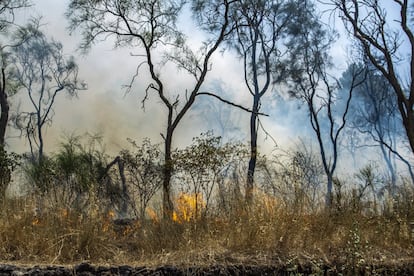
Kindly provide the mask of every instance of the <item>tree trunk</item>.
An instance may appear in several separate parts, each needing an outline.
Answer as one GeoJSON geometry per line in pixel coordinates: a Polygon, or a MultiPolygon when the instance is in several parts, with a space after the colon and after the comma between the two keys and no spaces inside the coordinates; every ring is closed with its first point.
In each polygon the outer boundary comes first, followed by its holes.
{"type": "Polygon", "coordinates": [[[170,187],[171,189],[171,180],[173,169],[173,161],[171,156],[172,150],[172,139],[174,130],[172,126],[172,121],[173,109],[169,108],[168,124],[167,131],[165,139],[165,155],[164,159],[163,178],[163,215],[164,219],[168,219],[172,218],[173,208],[173,204],[171,200],[170,187]]]}
{"type": "Polygon", "coordinates": [[[331,173],[327,173],[327,192],[325,198],[325,204],[327,208],[327,210],[331,210],[332,208],[333,201],[332,198],[332,193],[333,181],[333,177],[331,173]]]}
{"type": "Polygon", "coordinates": [[[0,93],[0,106],[1,110],[0,121],[0,147],[4,149],[6,131],[9,115],[9,106],[6,91],[6,83],[5,71],[2,67],[1,74],[0,93]]]}
{"type": "Polygon", "coordinates": [[[249,206],[252,202],[253,198],[254,180],[254,176],[257,160],[257,121],[259,101],[259,95],[254,95],[254,101],[250,121],[250,134],[251,138],[250,145],[250,153],[251,151],[250,158],[248,167],[247,178],[245,196],[246,202],[249,206]]]}
{"type": "Polygon", "coordinates": [[[391,189],[393,196],[395,192],[396,182],[397,177],[396,176],[395,169],[392,163],[391,156],[389,156],[389,152],[387,152],[383,142],[382,140],[384,139],[380,138],[381,141],[380,146],[381,152],[388,168],[391,179],[391,189]]]}
{"type": "Polygon", "coordinates": [[[7,98],[6,89],[6,84],[5,71],[3,67],[1,70],[0,95],[0,106],[1,110],[0,121],[0,203],[2,202],[5,196],[5,192],[10,181],[10,177],[11,177],[9,168],[6,160],[7,156],[5,149],[5,139],[6,131],[9,115],[9,106],[7,98]]]}
{"type": "Polygon", "coordinates": [[[117,159],[119,174],[121,179],[122,187],[122,200],[121,209],[120,209],[122,217],[126,217],[128,213],[128,207],[130,200],[128,188],[126,182],[125,172],[124,167],[124,162],[118,155],[117,159]]]}
{"type": "Polygon", "coordinates": [[[405,127],[411,150],[414,154],[414,114],[412,110],[409,110],[407,111],[406,120],[403,120],[404,127],[405,127]]]}
{"type": "Polygon", "coordinates": [[[41,122],[42,119],[40,113],[40,109],[36,112],[38,112],[37,117],[37,129],[39,142],[38,153],[38,161],[40,164],[43,160],[44,145],[42,129],[43,125],[41,122]]]}

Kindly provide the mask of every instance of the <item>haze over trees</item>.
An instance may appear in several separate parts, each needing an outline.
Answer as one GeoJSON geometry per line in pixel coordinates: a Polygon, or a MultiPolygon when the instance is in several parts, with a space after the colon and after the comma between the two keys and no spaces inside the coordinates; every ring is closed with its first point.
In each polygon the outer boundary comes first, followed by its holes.
{"type": "MultiPolygon", "coordinates": [[[[81,47],[85,49],[90,47],[99,36],[115,36],[117,46],[130,46],[137,43],[144,51],[143,61],[137,67],[137,74],[133,78],[139,77],[139,70],[146,63],[153,82],[148,85],[143,105],[147,99],[149,93],[156,93],[168,111],[166,131],[163,135],[164,142],[164,157],[163,210],[169,216],[173,209],[170,192],[173,169],[172,151],[173,135],[179,123],[193,104],[205,79],[210,67],[210,58],[227,35],[231,29],[229,18],[229,8],[234,1],[226,0],[215,2],[213,8],[208,13],[205,24],[216,24],[218,28],[214,35],[198,52],[194,52],[186,43],[184,35],[177,30],[176,22],[184,4],[184,1],[108,1],[101,1],[97,4],[93,1],[71,1],[68,12],[68,16],[71,21],[71,29],[83,28],[83,43],[81,47]],[[195,79],[194,86],[186,90],[185,96],[183,93],[175,95],[169,92],[165,82],[159,72],[154,56],[162,45],[167,45],[172,49],[167,52],[167,60],[173,62],[179,68],[185,71],[195,79]]],[[[197,9],[200,4],[193,0],[193,9],[197,9]]]]}
{"type": "Polygon", "coordinates": [[[397,19],[392,17],[380,1],[371,0],[367,1],[359,1],[333,0],[332,3],[342,19],[349,34],[355,38],[358,42],[364,55],[369,61],[388,81],[393,88],[402,120],[411,150],[414,152],[414,61],[413,53],[414,49],[414,35],[412,31],[412,12],[410,8],[408,0],[397,0],[389,1],[389,5],[398,11],[397,19]],[[402,62],[409,65],[404,69],[400,68],[402,62]]]}
{"type": "Polygon", "coordinates": [[[66,92],[69,96],[74,97],[79,90],[86,88],[86,84],[80,82],[77,77],[78,69],[73,57],[66,58],[63,52],[63,47],[61,43],[54,41],[49,41],[39,28],[40,22],[35,21],[27,27],[32,33],[25,41],[13,49],[13,57],[12,61],[14,66],[11,72],[10,79],[18,88],[21,93],[25,93],[29,99],[32,109],[31,111],[22,110],[18,112],[13,119],[16,127],[28,139],[31,153],[33,160],[42,161],[44,154],[44,133],[46,126],[51,124],[54,113],[54,106],[56,99],[62,92],[66,92]]]}
{"type": "MultiPolygon", "coordinates": [[[[393,269],[396,263],[405,267],[413,258],[414,219],[413,146],[413,40],[414,5],[403,0],[325,0],[89,0],[45,1],[0,0],[0,261],[28,263],[74,263],[84,261],[107,263],[179,264],[198,274],[198,264],[221,271],[221,263],[259,266],[277,260],[292,273],[307,273],[376,274],[382,265],[393,269]]],[[[117,270],[121,274],[127,271],[124,265],[117,270]]]]}
{"type": "Polygon", "coordinates": [[[290,78],[291,94],[304,102],[307,108],[310,123],[318,142],[322,163],[327,179],[327,186],[325,203],[327,207],[332,207],[332,200],[334,176],[338,161],[340,149],[340,137],[345,128],[348,114],[354,89],[360,85],[364,80],[363,71],[355,65],[350,65],[346,72],[342,73],[347,77],[348,82],[343,86],[339,86],[338,81],[329,75],[328,71],[331,65],[331,59],[328,52],[333,40],[332,34],[330,34],[328,29],[318,20],[318,16],[307,3],[309,1],[303,1],[306,14],[303,27],[295,26],[291,30],[297,33],[297,39],[289,43],[288,46],[292,62],[288,66],[290,74],[290,78]],[[343,106],[338,104],[339,99],[344,102],[343,106]]]}
{"type": "Polygon", "coordinates": [[[0,3],[0,68],[1,72],[0,77],[0,198],[3,198],[5,190],[10,181],[10,167],[14,167],[14,161],[8,158],[5,147],[6,143],[6,132],[9,121],[10,105],[8,97],[15,93],[15,86],[9,78],[9,69],[11,65],[10,57],[11,55],[10,51],[23,43],[28,35],[24,29],[15,24],[15,12],[17,10],[29,7],[29,1],[25,0],[5,0],[0,3]],[[17,35],[13,33],[18,32],[17,35]]]}
{"type": "MultiPolygon", "coordinates": [[[[387,167],[390,178],[391,189],[395,189],[397,179],[396,164],[396,158],[401,160],[406,165],[412,180],[414,180],[411,165],[408,159],[400,153],[401,144],[404,143],[406,135],[402,124],[400,114],[398,111],[397,103],[393,89],[389,82],[377,71],[369,66],[367,66],[361,70],[367,70],[364,74],[366,79],[360,86],[355,89],[353,101],[356,103],[351,104],[349,129],[358,131],[360,135],[357,135],[353,147],[376,146],[380,147],[381,154],[387,167]]],[[[345,85],[350,81],[346,78],[340,81],[345,85]]]]}
{"type": "Polygon", "coordinates": [[[231,38],[227,41],[230,49],[235,50],[240,59],[242,59],[244,68],[244,80],[247,90],[252,96],[252,105],[250,119],[250,157],[248,165],[245,195],[247,202],[251,202],[253,197],[254,179],[258,153],[259,112],[262,105],[262,99],[265,94],[273,90],[274,84],[278,84],[286,77],[282,68],[287,61],[283,59],[285,52],[283,43],[286,41],[288,34],[287,29],[300,17],[299,6],[299,2],[291,1],[260,1],[239,1],[235,6],[232,15],[232,19],[235,23],[235,29],[232,34],[231,38]]]}
{"type": "MultiPolygon", "coordinates": [[[[82,145],[79,138],[66,140],[55,153],[45,145],[46,129],[51,129],[53,116],[66,109],[55,107],[66,93],[66,108],[74,103],[68,100],[87,88],[74,57],[65,54],[65,42],[58,42],[41,27],[41,21],[32,19],[12,31],[14,10],[28,6],[27,1],[9,1],[0,10],[0,37],[8,43],[0,43],[2,65],[0,134],[2,149],[7,145],[5,131],[10,125],[26,139],[25,151],[29,151],[33,164],[23,159],[24,172],[43,197],[50,197],[77,210],[92,208],[91,200],[96,196],[102,200],[102,210],[116,210],[117,216],[145,218],[152,207],[161,201],[160,213],[166,219],[188,220],[188,214],[178,215],[179,205],[192,200],[188,193],[194,196],[194,216],[206,218],[217,208],[231,212],[233,201],[247,206],[255,202],[255,195],[263,193],[283,198],[283,189],[290,190],[295,198],[286,200],[286,207],[293,202],[302,208],[335,210],[336,204],[343,206],[343,188],[349,184],[351,190],[356,188],[342,179],[349,157],[344,150],[351,141],[346,135],[350,129],[357,130],[357,138],[378,145],[382,158],[377,161],[387,173],[381,173],[382,181],[374,182],[374,167],[364,166],[346,172],[358,183],[364,183],[351,200],[366,201],[368,206],[381,204],[375,185],[391,183],[390,195],[398,194],[398,188],[412,182],[412,157],[403,145],[408,143],[413,150],[411,133],[414,126],[412,76],[405,82],[399,66],[400,62],[412,66],[412,52],[400,46],[411,42],[411,18],[407,1],[392,1],[400,9],[401,21],[386,24],[390,19],[378,1],[330,1],[328,6],[318,5],[313,1],[285,0],[222,0],[206,1],[152,0],[148,1],[108,0],[71,0],[66,8],[68,30],[80,43],[78,48],[86,57],[104,42],[112,44],[114,53],[124,48],[132,52],[127,57],[120,55],[120,59],[136,61],[134,72],[123,72],[129,78],[129,85],[109,88],[140,96],[142,102],[135,105],[137,109],[152,104],[165,116],[161,131],[162,147],[148,138],[140,142],[113,129],[117,139],[130,141],[131,149],[122,149],[114,157],[95,145],[96,139],[89,139],[90,147],[82,145]],[[194,115],[191,110],[207,96],[219,105],[230,107],[237,116],[249,116],[249,125],[238,130],[246,133],[249,141],[230,141],[214,135],[214,129],[193,138],[193,144],[177,146],[183,139],[178,134],[190,118],[199,117],[202,123],[215,116],[212,110],[194,115]],[[286,161],[279,155],[274,163],[267,158],[272,154],[261,146],[260,117],[265,115],[276,125],[287,118],[305,118],[310,124],[300,126],[301,136],[309,136],[312,142],[302,143],[303,148],[289,153],[286,161]],[[347,55],[348,68],[338,68],[332,53],[338,34],[323,21],[322,9],[331,7],[344,21],[348,32],[356,38],[353,42],[358,51],[347,55]],[[219,81],[231,83],[238,82],[237,91],[223,91],[219,85],[211,86],[218,72],[225,72],[232,62],[240,64],[238,80],[231,80],[223,73],[219,81]],[[295,97],[301,108],[283,117],[274,118],[275,111],[293,102],[295,97]],[[10,99],[18,107],[10,120],[9,115],[10,99]],[[314,142],[319,154],[308,149],[314,142]],[[407,40],[400,41],[396,34],[404,34],[407,40]],[[403,125],[406,135],[398,135],[403,125]],[[367,186],[371,187],[372,195],[367,195],[367,186]],[[230,62],[223,65],[220,59],[230,62]],[[321,168],[326,177],[321,177],[321,168]]],[[[3,149],[2,154],[2,194],[4,194],[10,178],[10,170],[17,165],[3,149]]],[[[355,148],[365,164],[370,162],[362,153],[364,149],[355,148]]],[[[279,145],[274,154],[285,151],[284,145],[279,145]]],[[[299,137],[287,137],[293,141],[299,137]]]]}

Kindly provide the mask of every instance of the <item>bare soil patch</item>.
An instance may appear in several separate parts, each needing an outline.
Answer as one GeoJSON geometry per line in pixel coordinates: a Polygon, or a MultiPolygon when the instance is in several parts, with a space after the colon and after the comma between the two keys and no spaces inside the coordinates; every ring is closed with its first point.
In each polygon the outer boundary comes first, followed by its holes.
{"type": "Polygon", "coordinates": [[[396,264],[380,265],[366,265],[362,267],[348,267],[343,264],[324,264],[316,267],[314,263],[301,264],[277,265],[245,265],[241,264],[223,265],[197,266],[181,266],[166,265],[155,267],[133,266],[126,265],[110,266],[94,265],[87,263],[81,263],[77,265],[69,266],[49,266],[45,265],[39,266],[28,266],[10,265],[4,264],[0,265],[0,275],[34,275],[38,276],[45,275],[76,275],[80,276],[99,275],[414,275],[414,262],[403,262],[396,264]]]}

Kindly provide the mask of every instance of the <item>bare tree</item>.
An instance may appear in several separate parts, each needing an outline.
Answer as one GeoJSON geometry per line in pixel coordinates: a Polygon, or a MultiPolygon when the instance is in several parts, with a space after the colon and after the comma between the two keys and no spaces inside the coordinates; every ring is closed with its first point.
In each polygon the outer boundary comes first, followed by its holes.
{"type": "Polygon", "coordinates": [[[244,67],[244,80],[247,88],[253,99],[250,120],[250,157],[247,175],[245,198],[248,203],[252,201],[254,182],[254,175],[257,161],[258,149],[257,141],[258,137],[259,118],[262,98],[267,92],[271,91],[274,83],[278,83],[283,77],[283,71],[279,68],[284,52],[283,48],[284,37],[286,34],[287,26],[294,17],[295,1],[289,1],[275,0],[271,1],[255,0],[243,0],[234,5],[232,11],[232,19],[236,25],[235,30],[232,34],[231,38],[227,41],[231,49],[234,49],[243,61],[244,67]]]}
{"type": "MultiPolygon", "coordinates": [[[[296,41],[289,44],[291,59],[292,61],[289,66],[292,94],[300,99],[306,104],[309,114],[311,126],[316,136],[320,150],[322,162],[327,179],[327,188],[325,201],[328,208],[332,206],[332,194],[334,175],[337,166],[339,151],[339,138],[344,129],[349,111],[353,91],[363,80],[363,70],[358,70],[359,66],[351,65],[344,74],[352,76],[348,87],[340,87],[339,82],[328,74],[330,63],[328,52],[333,39],[324,26],[315,14],[307,14],[310,16],[304,17],[307,21],[302,28],[294,27],[291,31],[296,33],[296,41]],[[340,98],[345,104],[342,107],[337,103],[340,98]]],[[[307,1],[303,1],[306,7],[307,1]]]]}
{"type": "MultiPolygon", "coordinates": [[[[14,119],[16,127],[22,131],[29,141],[32,156],[35,157],[34,147],[36,147],[38,160],[41,161],[44,154],[44,130],[47,125],[51,123],[54,113],[54,105],[57,96],[64,92],[71,96],[75,96],[78,90],[86,88],[85,84],[80,84],[77,77],[78,69],[73,57],[66,59],[63,53],[63,47],[61,43],[54,41],[49,41],[45,35],[39,29],[36,34],[27,39],[24,43],[14,48],[14,66],[12,74],[13,80],[27,96],[30,103],[34,111],[24,111],[17,113],[14,119]]],[[[35,20],[34,27],[39,28],[39,22],[35,20]]]]}
{"type": "Polygon", "coordinates": [[[339,152],[340,136],[344,129],[347,121],[347,117],[354,88],[361,84],[362,72],[356,70],[352,65],[349,69],[353,77],[350,87],[347,89],[340,89],[340,87],[335,85],[335,81],[332,81],[327,73],[323,71],[318,72],[311,72],[314,70],[313,65],[307,64],[306,73],[307,74],[306,85],[302,82],[298,88],[299,96],[306,104],[308,109],[311,126],[315,133],[319,145],[322,162],[327,179],[327,189],[325,202],[327,207],[331,207],[332,203],[332,192],[334,176],[336,170],[339,157],[339,152]],[[345,105],[342,109],[337,105],[337,97],[342,97],[345,105]]]}
{"type": "Polygon", "coordinates": [[[395,93],[397,100],[398,107],[411,149],[414,153],[414,113],[413,109],[414,105],[414,58],[413,54],[414,50],[414,36],[409,21],[410,14],[408,5],[410,1],[406,0],[399,0],[385,1],[389,4],[399,9],[399,18],[395,19],[388,15],[385,7],[381,5],[381,1],[375,0],[366,0],[362,1],[352,0],[332,0],[331,2],[339,12],[348,31],[360,44],[364,53],[373,65],[381,72],[391,85],[395,93]],[[401,74],[401,63],[409,64],[409,73],[405,83],[405,78],[401,74]]]}
{"type": "MultiPolygon", "coordinates": [[[[200,92],[201,87],[211,66],[210,61],[212,55],[229,32],[229,7],[235,1],[222,0],[214,2],[215,8],[210,11],[210,18],[216,18],[219,25],[218,31],[214,33],[199,52],[195,53],[185,43],[183,34],[177,30],[176,22],[184,4],[182,0],[143,0],[133,1],[103,0],[99,1],[93,0],[72,0],[67,13],[71,26],[71,30],[82,28],[83,39],[82,48],[86,49],[101,38],[115,37],[116,46],[132,46],[142,48],[145,53],[142,57],[144,61],[137,66],[137,73],[133,78],[131,84],[138,75],[139,69],[146,64],[152,80],[146,90],[146,94],[143,103],[147,100],[150,92],[155,92],[168,112],[166,132],[162,136],[164,140],[163,197],[163,211],[165,217],[171,217],[173,206],[170,195],[171,181],[173,170],[172,149],[173,135],[178,125],[195,101],[200,92]],[[165,82],[160,73],[160,68],[153,57],[160,51],[160,46],[166,46],[171,50],[167,56],[167,61],[171,61],[194,77],[195,83],[191,88],[185,90],[185,97],[169,93],[165,87],[165,82]]],[[[199,1],[191,1],[193,9],[197,7],[199,1]]]]}
{"type": "MultiPolygon", "coordinates": [[[[407,166],[412,179],[414,177],[410,163],[401,153],[397,148],[402,136],[405,137],[400,115],[398,111],[396,99],[392,88],[388,81],[374,68],[360,69],[367,70],[365,73],[366,77],[365,81],[355,90],[353,102],[351,107],[350,128],[358,131],[366,141],[357,146],[375,146],[379,147],[390,176],[392,191],[395,187],[397,178],[395,159],[397,157],[407,166]]],[[[342,85],[347,85],[348,79],[344,77],[341,81],[342,85]]]]}

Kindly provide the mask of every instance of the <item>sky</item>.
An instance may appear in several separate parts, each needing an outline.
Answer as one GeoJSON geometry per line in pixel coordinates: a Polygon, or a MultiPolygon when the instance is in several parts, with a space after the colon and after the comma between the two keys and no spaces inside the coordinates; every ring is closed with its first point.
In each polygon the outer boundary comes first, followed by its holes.
{"type": "MultiPolygon", "coordinates": [[[[50,37],[63,43],[66,55],[74,55],[79,67],[79,78],[85,81],[88,85],[88,90],[79,92],[79,97],[71,100],[66,97],[60,97],[56,104],[53,125],[47,129],[46,151],[54,150],[59,144],[63,133],[69,134],[74,133],[81,134],[87,131],[91,133],[99,133],[103,136],[107,148],[114,152],[118,151],[128,143],[126,138],[131,138],[139,141],[143,138],[148,136],[156,141],[161,142],[160,132],[164,132],[166,116],[164,108],[157,97],[153,93],[144,110],[140,106],[149,80],[142,70],[142,76],[137,79],[131,92],[127,94],[123,86],[129,83],[135,71],[139,61],[136,57],[132,57],[129,53],[136,53],[136,49],[114,49],[113,44],[109,41],[98,43],[85,55],[77,49],[82,37],[75,33],[70,36],[67,28],[68,22],[64,15],[68,1],[44,0],[35,0],[35,6],[19,14],[18,20],[24,22],[32,16],[42,16],[43,30],[50,37]]],[[[210,116],[205,112],[200,113],[190,111],[178,128],[175,143],[179,148],[191,143],[192,137],[206,131],[220,123],[219,119],[226,122],[228,129],[237,129],[236,134],[228,132],[216,131],[228,138],[237,138],[247,141],[249,115],[245,112],[227,106],[221,107],[219,102],[202,95],[200,107],[208,102],[217,108],[224,109],[223,113],[231,112],[234,119],[218,118],[217,113],[210,116]],[[202,126],[206,116],[210,117],[208,126],[202,126]]],[[[237,103],[247,107],[251,106],[251,100],[243,82],[242,63],[231,53],[221,53],[217,52],[212,61],[212,69],[203,88],[208,91],[212,89],[222,89],[237,103]]],[[[284,106],[285,113],[283,118],[267,118],[261,119],[267,130],[279,144],[284,144],[291,140],[291,123],[289,113],[294,111],[284,106]]],[[[166,68],[163,76],[171,91],[179,91],[191,87],[190,81],[174,68],[170,67],[168,73],[166,68]],[[180,82],[176,81],[179,76],[180,82]]],[[[8,143],[13,147],[22,147],[22,140],[11,138],[8,143]]],[[[188,43],[194,43],[201,37],[191,36],[188,43]]],[[[276,109],[277,102],[273,100],[269,109],[276,109]]],[[[184,25],[188,32],[196,33],[188,25],[184,25]]],[[[273,142],[267,145],[268,149],[274,146],[273,142]]],[[[28,144],[23,144],[24,149],[28,144]]],[[[273,112],[280,116],[279,112],[273,112]]]]}
{"type": "MultiPolygon", "coordinates": [[[[128,148],[127,137],[139,142],[147,136],[155,143],[163,142],[160,134],[165,132],[166,110],[156,95],[152,94],[147,102],[145,110],[140,107],[149,78],[145,71],[137,78],[129,94],[122,86],[129,83],[136,70],[139,61],[130,54],[136,54],[137,49],[114,49],[112,41],[101,42],[93,46],[87,54],[83,54],[77,49],[82,38],[76,33],[70,35],[67,28],[68,22],[64,15],[69,0],[34,0],[35,5],[31,8],[19,13],[18,21],[23,22],[34,16],[42,15],[43,29],[48,36],[63,43],[65,54],[74,55],[79,67],[79,78],[88,83],[88,89],[79,93],[78,98],[59,97],[56,103],[53,124],[46,130],[45,152],[54,152],[66,135],[74,134],[79,135],[86,133],[102,135],[107,152],[114,155],[124,148],[128,148]]],[[[249,139],[249,114],[222,104],[213,99],[203,96],[198,98],[195,106],[186,116],[177,129],[174,143],[175,147],[184,147],[190,144],[193,137],[210,130],[226,139],[236,139],[247,143],[249,139]]],[[[300,139],[311,140],[315,138],[310,130],[306,110],[299,105],[297,101],[282,99],[277,96],[279,91],[272,91],[265,96],[262,109],[270,117],[262,117],[261,121],[266,130],[275,140],[279,148],[294,147],[300,139]]],[[[244,85],[243,78],[242,64],[232,52],[221,53],[217,52],[213,55],[212,66],[203,89],[210,91],[220,91],[237,103],[247,107],[251,107],[251,98],[244,85]]],[[[191,87],[191,80],[172,67],[166,67],[162,73],[170,91],[179,92],[191,87]]],[[[343,34],[331,49],[336,70],[343,71],[347,66],[346,54],[349,50],[349,42],[343,34]]],[[[14,138],[15,134],[10,130],[8,142],[11,149],[20,152],[29,150],[26,140],[14,138]]],[[[274,141],[259,132],[259,142],[262,152],[271,153],[275,146],[274,141]]],[[[188,39],[189,43],[196,44],[202,37],[189,23],[181,24],[190,35],[188,39]]],[[[331,19],[330,24],[335,24],[335,28],[343,32],[342,22],[331,19]]],[[[11,108],[17,109],[16,98],[11,108]]]]}

